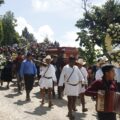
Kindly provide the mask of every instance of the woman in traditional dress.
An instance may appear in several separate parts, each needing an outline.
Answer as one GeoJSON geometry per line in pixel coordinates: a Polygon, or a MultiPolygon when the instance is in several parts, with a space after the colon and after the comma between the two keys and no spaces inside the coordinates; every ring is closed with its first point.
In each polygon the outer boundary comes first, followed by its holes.
{"type": "Polygon", "coordinates": [[[8,59],[5,66],[4,67],[4,68],[1,73],[1,80],[7,82],[7,89],[9,89],[9,84],[12,80],[12,70],[13,64],[11,60],[9,59],[8,59]]]}

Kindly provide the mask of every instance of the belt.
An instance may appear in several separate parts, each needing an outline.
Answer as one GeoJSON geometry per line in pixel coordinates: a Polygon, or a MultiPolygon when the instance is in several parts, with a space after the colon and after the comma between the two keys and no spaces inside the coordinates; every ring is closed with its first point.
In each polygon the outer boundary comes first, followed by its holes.
{"type": "Polygon", "coordinates": [[[67,82],[67,84],[71,85],[72,86],[77,86],[80,82],[81,81],[77,82],[79,83],[73,84],[67,82]]]}
{"type": "Polygon", "coordinates": [[[52,77],[45,77],[44,75],[44,78],[48,79],[52,79],[52,77]]]}

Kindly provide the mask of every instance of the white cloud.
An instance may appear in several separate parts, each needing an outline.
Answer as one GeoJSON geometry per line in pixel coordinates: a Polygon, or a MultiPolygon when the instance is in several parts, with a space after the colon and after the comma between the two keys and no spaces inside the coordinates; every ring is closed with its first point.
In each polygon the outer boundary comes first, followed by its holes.
{"type": "Polygon", "coordinates": [[[47,12],[52,12],[50,11],[55,12],[62,12],[66,11],[67,13],[70,12],[68,13],[76,11],[74,12],[78,12],[78,8],[80,11],[82,2],[81,0],[31,0],[33,10],[40,12],[38,11],[42,12],[40,11],[44,12],[42,11],[47,12]],[[77,8],[77,11],[76,10],[77,8]]]}
{"type": "Polygon", "coordinates": [[[93,5],[101,6],[102,5],[107,1],[109,0],[90,0],[90,3],[93,5]]]}
{"type": "Polygon", "coordinates": [[[42,42],[46,36],[47,37],[52,41],[54,40],[53,35],[54,37],[54,33],[52,29],[49,25],[46,25],[40,26],[38,30],[34,30],[32,26],[27,22],[25,18],[21,17],[18,17],[17,20],[17,24],[16,28],[15,28],[17,32],[21,35],[22,34],[22,30],[26,27],[27,27],[29,32],[34,34],[35,38],[39,41],[37,42],[42,42]]]}
{"type": "Polygon", "coordinates": [[[76,31],[68,31],[70,32],[66,32],[65,34],[61,39],[61,41],[59,41],[61,46],[66,46],[69,47],[67,46],[72,47],[79,47],[79,40],[77,43],[75,40],[77,37],[76,31]]]}
{"type": "MultiPolygon", "coordinates": [[[[50,26],[48,25],[46,25],[40,26],[38,30],[34,30],[32,26],[27,22],[25,18],[21,17],[18,17],[17,20],[17,27],[15,28],[21,36],[22,32],[22,30],[26,27],[27,27],[29,32],[34,34],[34,35],[38,42],[42,42],[46,36],[52,41],[54,41],[54,32],[50,26]]],[[[61,46],[66,46],[75,47],[79,47],[79,42],[75,42],[75,40],[77,37],[75,29],[74,31],[70,31],[65,33],[62,37],[58,38],[57,39],[61,40],[57,42],[59,42],[61,46]]]]}
{"type": "Polygon", "coordinates": [[[40,41],[42,40],[46,37],[48,37],[50,41],[54,41],[54,37],[53,39],[54,35],[54,33],[50,26],[49,25],[45,25],[40,27],[39,28],[38,30],[35,34],[36,39],[37,37],[38,42],[42,42],[40,41]]]}
{"type": "Polygon", "coordinates": [[[46,11],[49,6],[49,3],[46,1],[36,0],[32,0],[32,6],[35,11],[46,11]]]}
{"type": "Polygon", "coordinates": [[[29,32],[34,33],[34,29],[33,28],[25,19],[26,18],[20,17],[18,17],[17,20],[17,27],[15,28],[16,30],[16,32],[17,30],[20,35],[22,34],[22,30],[26,27],[28,28],[29,32]]]}

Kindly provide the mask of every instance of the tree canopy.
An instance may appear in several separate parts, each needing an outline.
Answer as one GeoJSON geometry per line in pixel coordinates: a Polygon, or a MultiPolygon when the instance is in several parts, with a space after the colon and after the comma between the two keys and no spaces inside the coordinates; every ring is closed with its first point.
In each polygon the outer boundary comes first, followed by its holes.
{"type": "Polygon", "coordinates": [[[9,11],[4,14],[6,15],[3,15],[2,19],[1,17],[1,25],[0,30],[1,28],[0,32],[1,36],[0,35],[0,40],[2,45],[10,45],[16,43],[18,43],[18,39],[19,35],[15,30],[16,23],[16,19],[14,18],[14,14],[10,11],[9,11]]]}
{"type": "MultiPolygon", "coordinates": [[[[83,15],[83,18],[79,19],[76,23],[76,27],[77,27],[81,30],[77,33],[78,35],[78,39],[77,37],[76,41],[80,40],[80,46],[84,47],[86,49],[82,49],[81,47],[82,52],[83,52],[87,53],[83,55],[88,56],[89,56],[90,53],[92,57],[92,61],[91,59],[90,61],[91,57],[87,57],[86,60],[89,61],[91,62],[89,63],[93,63],[95,58],[96,58],[95,47],[96,45],[102,48],[103,52],[106,56],[110,57],[108,53],[107,52],[105,44],[105,40],[106,34],[110,24],[120,23],[120,2],[115,0],[108,0],[104,5],[100,7],[96,6],[93,6],[88,9],[87,8],[87,0],[84,0],[85,5],[84,8],[85,11],[83,15]]],[[[113,44],[119,44],[118,39],[118,41],[114,41],[113,44]]]]}
{"type": "Polygon", "coordinates": [[[31,32],[30,34],[27,28],[28,27],[25,27],[22,32],[22,36],[29,42],[35,42],[36,40],[33,34],[31,32]]]}
{"type": "Polygon", "coordinates": [[[0,5],[4,3],[4,0],[0,0],[0,5]]]}

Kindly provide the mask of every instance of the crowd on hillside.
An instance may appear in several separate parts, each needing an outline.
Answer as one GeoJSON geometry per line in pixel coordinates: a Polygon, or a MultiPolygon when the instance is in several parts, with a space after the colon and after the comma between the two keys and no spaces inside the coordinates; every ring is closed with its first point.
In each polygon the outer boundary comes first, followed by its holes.
{"type": "MultiPolygon", "coordinates": [[[[15,45],[14,47],[6,46],[0,47],[0,76],[1,88],[6,80],[7,84],[7,89],[11,88],[10,87],[9,85],[11,81],[12,83],[13,78],[16,78],[16,80],[18,88],[18,93],[22,95],[22,89],[23,85],[25,87],[26,95],[26,101],[29,102],[31,101],[30,93],[33,88],[34,82],[37,78],[40,89],[40,93],[42,99],[41,104],[43,107],[45,99],[45,94],[48,93],[48,107],[52,107],[53,105],[52,98],[55,98],[57,95],[59,99],[62,99],[63,95],[63,94],[67,95],[68,103],[68,116],[70,119],[74,119],[73,111],[76,111],[76,99],[79,98],[81,102],[82,106],[82,112],[87,112],[88,110],[86,106],[85,105],[85,95],[92,96],[92,100],[96,100],[98,90],[113,91],[120,91],[120,64],[118,61],[117,65],[113,65],[109,63],[109,60],[102,57],[97,60],[95,65],[89,66],[87,64],[81,57],[77,58],[74,57],[74,55],[70,55],[68,59],[69,59],[69,63],[65,63],[63,57],[58,55],[47,55],[44,50],[43,50],[37,46],[37,47],[33,45],[32,47],[27,48],[27,46],[24,46],[21,48],[15,45]],[[57,92],[53,89],[57,86],[57,92]]],[[[98,115],[98,120],[116,120],[116,114],[115,112],[111,112],[97,111],[98,115]]]]}

